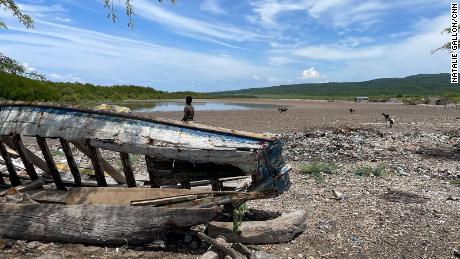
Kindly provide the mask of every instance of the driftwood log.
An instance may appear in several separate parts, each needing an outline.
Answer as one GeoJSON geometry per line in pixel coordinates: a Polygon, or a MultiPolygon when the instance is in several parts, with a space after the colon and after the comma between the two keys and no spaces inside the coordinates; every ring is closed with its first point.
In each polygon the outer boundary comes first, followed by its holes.
{"type": "Polygon", "coordinates": [[[236,235],[233,231],[233,222],[210,222],[208,228],[208,235],[213,238],[220,236],[224,236],[228,241],[233,243],[254,244],[262,244],[281,243],[290,241],[298,234],[302,232],[306,227],[307,215],[307,211],[298,211],[289,213],[272,220],[264,221],[254,221],[242,222],[239,228],[241,232],[240,235],[236,235]]]}
{"type": "Polygon", "coordinates": [[[0,236],[6,238],[45,241],[115,245],[138,244],[150,242],[156,238],[166,229],[191,226],[211,221],[218,213],[218,208],[200,209],[172,209],[149,207],[116,206],[100,205],[75,205],[29,204],[0,204],[0,236]]]}
{"type": "Polygon", "coordinates": [[[227,243],[225,239],[221,237],[214,239],[211,238],[205,234],[200,232],[198,232],[198,237],[199,235],[200,240],[210,245],[211,245],[211,249],[214,249],[219,251],[225,255],[229,255],[231,258],[236,259],[245,259],[246,257],[231,247],[231,244],[227,243]]]}

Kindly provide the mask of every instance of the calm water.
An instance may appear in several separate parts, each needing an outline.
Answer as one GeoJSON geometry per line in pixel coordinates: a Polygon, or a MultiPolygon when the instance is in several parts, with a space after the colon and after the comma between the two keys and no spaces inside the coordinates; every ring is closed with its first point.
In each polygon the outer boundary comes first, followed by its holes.
{"type": "MultiPolygon", "coordinates": [[[[231,110],[241,110],[260,109],[264,109],[275,108],[278,106],[263,104],[250,104],[230,103],[208,102],[197,102],[192,104],[196,111],[208,111],[231,110]]],[[[150,104],[144,103],[142,108],[136,107],[132,107],[133,110],[143,112],[160,112],[179,111],[183,111],[183,109],[185,104],[182,102],[172,102],[167,101],[163,102],[153,102],[150,104]]]]}

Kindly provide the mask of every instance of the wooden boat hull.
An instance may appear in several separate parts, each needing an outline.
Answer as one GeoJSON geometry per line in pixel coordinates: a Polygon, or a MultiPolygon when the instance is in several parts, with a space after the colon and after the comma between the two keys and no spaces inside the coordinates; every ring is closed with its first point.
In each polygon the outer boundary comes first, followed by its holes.
{"type": "Polygon", "coordinates": [[[66,205],[44,204],[0,204],[0,236],[4,238],[45,241],[97,244],[105,245],[109,244],[116,245],[124,245],[148,243],[158,239],[165,230],[181,227],[186,227],[209,222],[215,218],[219,211],[216,207],[211,208],[175,209],[151,207],[100,205],[66,205]]]}
{"type": "MultiPolygon", "coordinates": [[[[52,175],[54,181],[59,189],[65,189],[66,182],[61,182],[46,144],[46,138],[60,138],[64,150],[69,150],[69,142],[75,146],[92,160],[98,186],[107,186],[104,176],[104,171],[120,184],[126,184],[130,187],[135,187],[135,180],[129,164],[129,154],[144,155],[152,188],[164,185],[179,184],[184,187],[190,186],[191,181],[209,180],[216,181],[221,178],[243,176],[251,176],[252,180],[251,184],[239,190],[244,191],[274,189],[279,194],[289,188],[289,168],[282,156],[282,143],[275,138],[264,135],[206,126],[192,123],[185,123],[162,119],[155,119],[134,115],[56,106],[44,104],[8,103],[0,105],[0,150],[4,143],[18,152],[32,181],[38,178],[32,167],[36,166],[52,175]],[[120,152],[124,168],[124,176],[111,165],[101,158],[99,149],[120,152]],[[37,137],[47,163],[22,146],[21,136],[37,137]]],[[[76,186],[81,185],[78,181],[78,171],[74,161],[67,157],[74,176],[76,186]]],[[[9,168],[11,182],[16,185],[21,183],[9,168]]],[[[1,156],[7,159],[4,151],[1,156]]]]}

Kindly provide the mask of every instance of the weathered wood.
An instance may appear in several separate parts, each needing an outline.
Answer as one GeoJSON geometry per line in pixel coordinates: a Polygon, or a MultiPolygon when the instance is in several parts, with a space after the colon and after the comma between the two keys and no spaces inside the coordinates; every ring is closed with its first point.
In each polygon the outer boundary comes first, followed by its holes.
{"type": "Polygon", "coordinates": [[[87,188],[84,187],[80,188],[72,188],[69,193],[67,204],[94,204],[117,205],[131,205],[132,201],[140,200],[169,198],[172,197],[192,195],[196,195],[201,192],[197,190],[169,189],[163,188],[139,188],[141,187],[133,188],[116,187],[102,188],[87,188]]]}
{"type": "Polygon", "coordinates": [[[16,187],[15,190],[21,192],[26,192],[28,191],[42,188],[45,183],[44,179],[42,178],[40,178],[27,184],[16,187]]]}
{"type": "Polygon", "coordinates": [[[256,259],[256,257],[254,253],[247,247],[240,243],[234,243],[230,246],[234,249],[243,255],[247,257],[245,258],[252,259],[256,259]]]}
{"type": "Polygon", "coordinates": [[[66,158],[70,171],[74,179],[75,185],[77,186],[81,186],[82,184],[80,172],[77,164],[72,153],[69,142],[66,140],[62,138],[60,138],[60,143],[66,158]]]}
{"type": "MultiPolygon", "coordinates": [[[[13,164],[10,156],[7,151],[5,146],[2,140],[0,138],[0,152],[3,159],[7,168],[9,175],[9,179],[12,186],[17,186],[21,185],[21,182],[19,177],[18,176],[13,164]]],[[[2,179],[3,181],[3,176],[2,179]]]]}
{"type": "MultiPolygon", "coordinates": [[[[33,164],[44,172],[49,173],[49,171],[45,161],[41,158],[36,155],[31,151],[28,149],[24,149],[23,151],[33,164]]],[[[7,146],[17,152],[17,150],[13,141],[12,137],[8,136],[4,136],[0,137],[7,146]]]]}
{"type": "Polygon", "coordinates": [[[120,158],[122,162],[123,169],[125,177],[128,187],[136,187],[136,183],[134,175],[132,168],[130,159],[130,155],[127,153],[121,152],[120,154],[120,158]]]}
{"type": "Polygon", "coordinates": [[[38,176],[36,172],[33,164],[31,160],[27,154],[25,150],[26,150],[25,146],[24,146],[20,135],[19,134],[15,134],[14,136],[13,134],[13,142],[18,153],[24,165],[26,171],[29,176],[32,180],[37,180],[38,176]]]}
{"type": "Polygon", "coordinates": [[[68,195],[68,191],[52,189],[35,189],[31,190],[27,190],[26,192],[32,200],[38,202],[38,203],[55,204],[66,204],[67,197],[68,195]]]}
{"type": "Polygon", "coordinates": [[[60,174],[56,167],[54,160],[50,152],[49,147],[45,138],[41,137],[38,136],[37,138],[36,136],[37,142],[42,152],[44,158],[57,189],[62,190],[67,190],[67,189],[64,185],[60,176],[60,174]]]}
{"type": "Polygon", "coordinates": [[[223,182],[218,179],[214,180],[213,179],[211,183],[212,187],[212,190],[215,191],[219,191],[223,190],[224,186],[223,187],[223,182]]]}
{"type": "Polygon", "coordinates": [[[211,237],[223,236],[230,242],[248,244],[265,244],[289,242],[298,234],[302,232],[306,228],[307,220],[307,211],[297,211],[280,216],[276,219],[265,221],[254,221],[242,222],[239,228],[240,232],[237,236],[233,231],[233,222],[210,222],[208,226],[208,235],[211,237]]]}
{"type": "Polygon", "coordinates": [[[172,209],[148,207],[90,205],[77,205],[73,206],[63,205],[39,204],[24,205],[16,204],[0,204],[0,235],[4,238],[45,241],[81,243],[109,245],[141,244],[153,241],[167,228],[186,227],[209,222],[218,214],[218,208],[204,209],[172,209]]]}
{"type": "Polygon", "coordinates": [[[90,142],[91,145],[99,147],[103,149],[142,155],[149,156],[155,159],[155,161],[162,161],[175,159],[184,161],[191,160],[197,164],[200,163],[205,163],[214,162],[215,164],[230,165],[237,167],[247,175],[251,175],[257,168],[258,154],[252,150],[246,151],[238,150],[234,148],[204,149],[177,147],[166,147],[150,145],[122,144],[101,141],[92,139],[90,142]]]}
{"type": "MultiPolygon", "coordinates": [[[[100,158],[100,160],[102,163],[103,167],[107,174],[109,174],[117,183],[121,184],[125,184],[126,180],[124,176],[120,173],[104,159],[100,158]]],[[[91,151],[88,147],[87,144],[84,144],[80,142],[74,141],[70,142],[79,150],[87,156],[89,157],[93,156],[91,151]]],[[[96,148],[95,146],[92,147],[96,148]]]]}
{"type": "Polygon", "coordinates": [[[232,248],[231,249],[231,245],[226,242],[219,242],[213,239],[201,232],[198,232],[198,237],[199,235],[200,240],[212,246],[213,248],[222,252],[226,255],[230,256],[234,259],[245,259],[247,258],[232,248]]]}
{"type": "Polygon", "coordinates": [[[78,188],[70,188],[67,204],[71,205],[82,204],[94,204],[117,205],[131,205],[132,201],[161,199],[182,196],[196,195],[198,199],[215,196],[216,197],[210,201],[226,199],[229,198],[234,200],[241,201],[255,199],[267,196],[264,192],[253,192],[249,193],[241,192],[210,192],[197,189],[187,190],[189,189],[147,188],[139,188],[141,187],[131,188],[117,187],[101,188],[82,187],[78,188]]]}
{"type": "Polygon", "coordinates": [[[184,189],[191,189],[191,185],[190,180],[183,180],[181,183],[181,187],[184,189]]]}
{"type": "Polygon", "coordinates": [[[135,200],[131,201],[131,205],[134,206],[160,206],[170,204],[185,202],[195,200],[199,197],[196,195],[185,195],[183,196],[179,196],[164,198],[155,199],[139,200],[135,200]]]}
{"type": "Polygon", "coordinates": [[[152,157],[148,156],[145,156],[145,160],[147,169],[149,175],[150,183],[152,188],[158,188],[160,187],[160,183],[159,180],[156,175],[157,175],[157,173],[155,167],[155,161],[152,157]]]}
{"type": "Polygon", "coordinates": [[[98,186],[106,187],[108,185],[107,184],[104,173],[104,167],[102,161],[101,162],[102,159],[99,148],[89,145],[87,147],[89,151],[89,157],[92,163],[94,171],[95,171],[95,175],[98,186]]]}

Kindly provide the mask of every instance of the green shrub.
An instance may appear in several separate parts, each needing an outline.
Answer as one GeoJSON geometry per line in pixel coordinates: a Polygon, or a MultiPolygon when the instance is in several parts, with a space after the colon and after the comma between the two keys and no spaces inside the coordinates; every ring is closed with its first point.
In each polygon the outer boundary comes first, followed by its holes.
{"type": "Polygon", "coordinates": [[[303,165],[300,170],[302,174],[311,175],[315,177],[316,182],[320,182],[324,181],[324,177],[323,174],[333,174],[337,168],[337,167],[334,163],[330,163],[318,161],[314,161],[303,165]]]}
{"type": "Polygon", "coordinates": [[[453,185],[460,186],[460,179],[452,179],[454,180],[450,180],[449,183],[453,185]]]}
{"type": "Polygon", "coordinates": [[[374,176],[378,177],[386,175],[388,172],[387,165],[383,163],[380,164],[379,163],[376,167],[368,166],[361,166],[357,168],[354,172],[355,175],[361,176],[365,177],[374,176]]]}

